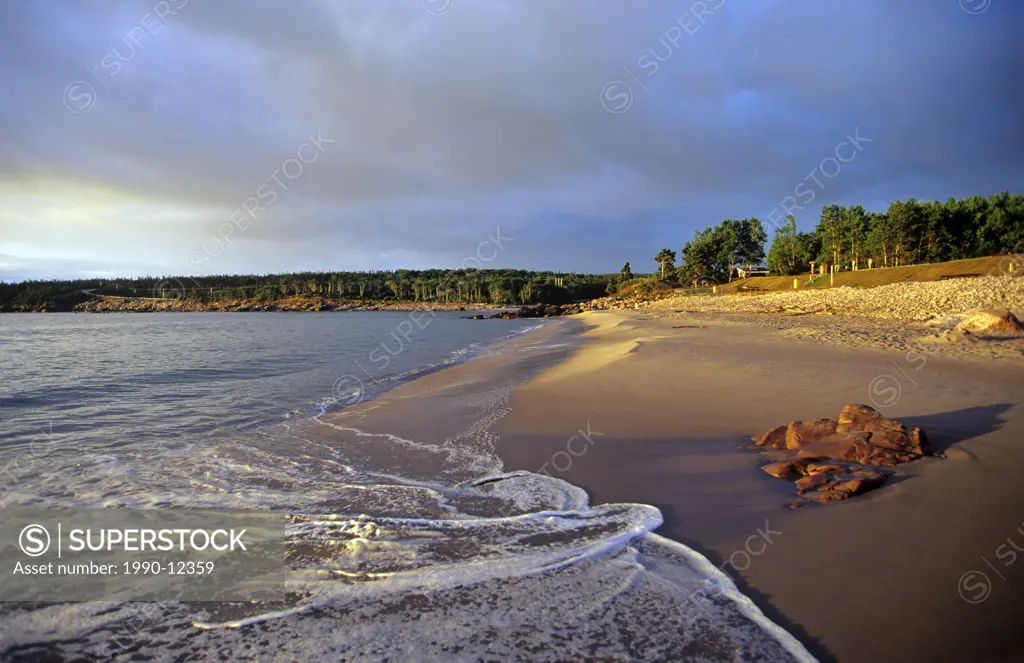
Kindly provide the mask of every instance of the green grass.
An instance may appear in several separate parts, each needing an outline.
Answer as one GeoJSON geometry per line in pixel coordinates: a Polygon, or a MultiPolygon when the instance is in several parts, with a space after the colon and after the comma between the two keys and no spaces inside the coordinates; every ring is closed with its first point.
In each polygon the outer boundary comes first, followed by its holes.
{"type": "MultiPolygon", "coordinates": [[[[919,282],[936,281],[951,278],[958,278],[1005,274],[1011,262],[1015,263],[1014,269],[1018,271],[1024,270],[1024,256],[993,256],[980,258],[929,264],[884,268],[862,269],[856,272],[848,271],[834,274],[834,287],[846,286],[867,288],[903,282],[919,282]]],[[[829,275],[816,276],[813,282],[808,284],[808,275],[753,277],[733,282],[722,287],[724,293],[792,291],[793,278],[798,279],[799,289],[831,287],[829,275]]]]}

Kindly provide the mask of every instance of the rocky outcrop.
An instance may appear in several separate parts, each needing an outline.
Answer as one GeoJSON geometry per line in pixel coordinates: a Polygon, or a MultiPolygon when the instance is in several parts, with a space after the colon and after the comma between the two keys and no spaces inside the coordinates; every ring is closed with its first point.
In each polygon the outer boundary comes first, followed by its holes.
{"type": "Polygon", "coordinates": [[[576,303],[563,305],[550,305],[540,304],[523,306],[518,309],[505,310],[489,315],[480,314],[472,316],[464,316],[468,319],[482,320],[487,319],[514,319],[555,317],[580,313],[583,309],[583,304],[576,303]]]}
{"type": "Polygon", "coordinates": [[[796,451],[800,457],[815,458],[820,457],[890,467],[917,459],[927,454],[927,438],[920,428],[908,429],[898,420],[888,419],[869,406],[852,404],[844,407],[838,419],[820,419],[805,421],[795,421],[783,426],[779,426],[753,438],[756,447],[792,451],[796,451]]]}
{"type": "Polygon", "coordinates": [[[330,299],[293,297],[266,302],[250,300],[231,300],[208,302],[187,299],[167,298],[129,298],[109,296],[97,296],[88,301],[80,303],[74,307],[74,311],[96,313],[119,312],[147,313],[154,312],[264,312],[383,311],[437,311],[442,310],[463,311],[468,308],[480,310],[493,307],[481,304],[457,304],[437,302],[373,301],[343,301],[330,299]]]}
{"type": "Polygon", "coordinates": [[[901,421],[887,418],[867,405],[851,404],[845,406],[837,419],[818,419],[806,421],[795,421],[779,426],[753,438],[756,448],[777,450],[788,453],[790,459],[765,465],[761,468],[772,476],[795,482],[799,496],[814,502],[827,502],[847,499],[880,487],[887,481],[887,475],[869,466],[893,467],[931,454],[925,433],[919,428],[908,429],[901,421]]]}
{"type": "Polygon", "coordinates": [[[887,475],[880,471],[865,467],[861,465],[829,462],[823,458],[799,458],[794,460],[766,465],[762,469],[772,476],[793,481],[798,491],[798,495],[807,500],[821,503],[842,500],[865,493],[882,486],[887,481],[887,475]]]}

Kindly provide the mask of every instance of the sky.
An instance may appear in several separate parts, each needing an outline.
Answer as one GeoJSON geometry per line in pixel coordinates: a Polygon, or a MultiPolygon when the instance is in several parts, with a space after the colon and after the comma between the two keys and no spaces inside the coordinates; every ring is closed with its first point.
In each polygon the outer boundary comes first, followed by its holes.
{"type": "Polygon", "coordinates": [[[0,3],[0,280],[412,268],[501,267],[616,273],[627,259],[636,271],[653,271],[660,248],[679,250],[695,231],[728,218],[758,217],[769,230],[792,211],[801,230],[812,229],[824,204],[858,204],[882,212],[894,198],[940,199],[1014,191],[1024,182],[1023,46],[1024,4],[1013,0],[712,0],[701,1],[521,0],[216,0],[26,0],[0,3]]]}

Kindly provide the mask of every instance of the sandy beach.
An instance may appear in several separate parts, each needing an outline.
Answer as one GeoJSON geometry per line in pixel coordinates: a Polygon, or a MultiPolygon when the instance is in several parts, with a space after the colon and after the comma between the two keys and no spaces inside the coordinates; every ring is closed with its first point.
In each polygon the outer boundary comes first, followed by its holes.
{"type": "MultiPolygon", "coordinates": [[[[893,348],[891,333],[850,316],[806,320],[829,334],[798,339],[785,327],[732,316],[637,310],[600,312],[521,325],[507,320],[452,320],[449,335],[461,329],[502,341],[477,344],[469,361],[433,364],[390,390],[367,371],[358,381],[370,394],[341,408],[293,417],[245,435],[226,431],[202,444],[168,448],[165,440],[110,464],[107,453],[77,454],[46,481],[63,499],[114,507],[125,502],[226,505],[296,513],[287,595],[280,601],[214,605],[126,604],[6,605],[0,617],[0,646],[12,660],[72,660],[84,651],[101,660],[175,656],[204,660],[221,652],[261,652],[260,660],[812,661],[936,661],[997,663],[1020,660],[1024,537],[1020,363],[977,356],[968,360],[893,348]],[[865,403],[926,432],[939,455],[899,465],[883,487],[850,500],[791,508],[799,499],[792,483],[767,475],[760,467],[783,452],[751,448],[751,437],[793,420],[835,416],[848,403],[865,403]],[[115,656],[102,656],[112,638],[119,638],[115,656]],[[835,344],[845,332],[858,343],[835,344]]],[[[406,349],[410,362],[427,339],[416,337],[406,349]]]]}
{"type": "Polygon", "coordinates": [[[705,316],[638,311],[584,314],[584,343],[565,362],[537,374],[511,396],[510,413],[499,422],[497,449],[507,468],[546,473],[587,489],[592,504],[636,502],[658,506],[666,522],[657,532],[697,549],[727,573],[766,615],[798,638],[821,661],[1018,661],[1024,646],[1018,625],[1024,617],[1024,563],[1011,545],[1024,550],[1024,491],[1018,478],[1024,466],[1022,403],[1024,384],[1020,363],[961,359],[801,340],[772,328],[705,316]],[[835,416],[846,403],[868,403],[887,416],[924,429],[943,458],[927,458],[899,466],[886,487],[844,502],[793,509],[794,487],[759,470],[767,455],[747,448],[751,436],[793,420],[835,416]],[[594,444],[579,444],[585,430],[594,444]]]}

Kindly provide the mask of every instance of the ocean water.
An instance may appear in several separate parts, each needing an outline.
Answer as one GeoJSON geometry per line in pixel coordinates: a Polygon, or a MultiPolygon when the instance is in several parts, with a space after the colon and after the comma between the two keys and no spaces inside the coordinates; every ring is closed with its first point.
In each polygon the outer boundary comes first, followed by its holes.
{"type": "Polygon", "coordinates": [[[813,661],[797,640],[771,622],[708,561],[684,546],[652,534],[662,521],[657,508],[639,504],[590,505],[586,492],[555,477],[506,470],[494,451],[495,431],[518,384],[568,354],[576,341],[567,321],[467,321],[455,313],[362,313],[288,314],[0,315],[0,506],[119,508],[238,508],[289,513],[288,595],[281,601],[224,604],[103,602],[43,604],[0,603],[0,658],[13,661],[76,660],[662,661],[813,661]],[[411,398],[392,388],[475,359],[508,364],[509,370],[437,380],[411,398]]]}

